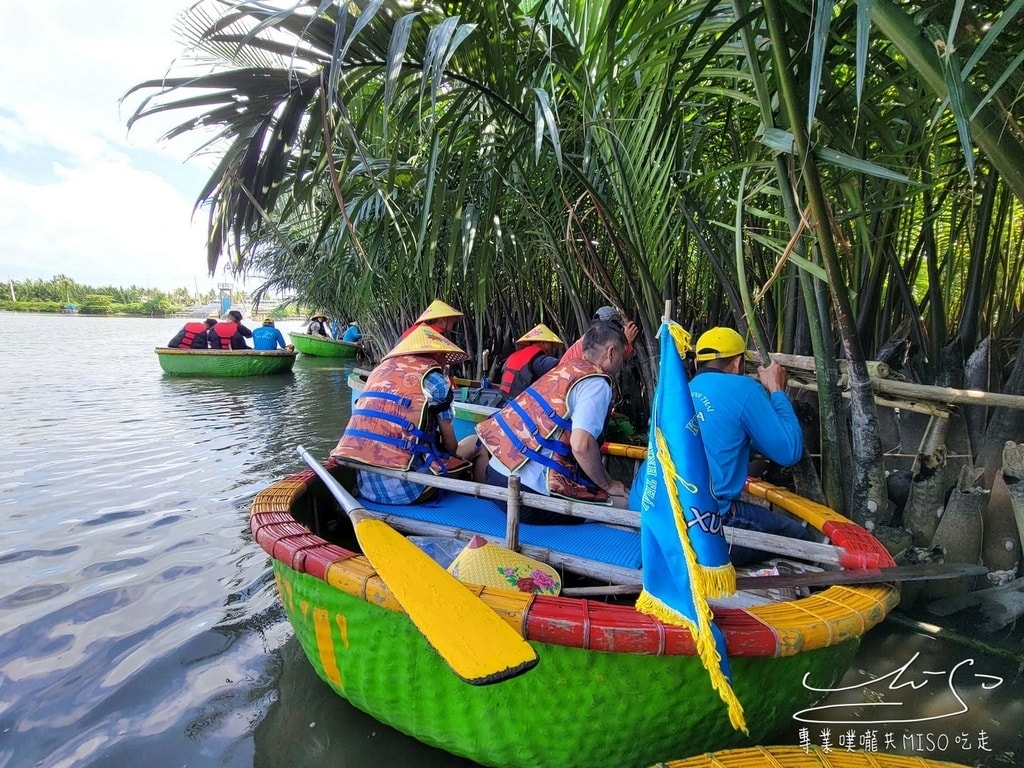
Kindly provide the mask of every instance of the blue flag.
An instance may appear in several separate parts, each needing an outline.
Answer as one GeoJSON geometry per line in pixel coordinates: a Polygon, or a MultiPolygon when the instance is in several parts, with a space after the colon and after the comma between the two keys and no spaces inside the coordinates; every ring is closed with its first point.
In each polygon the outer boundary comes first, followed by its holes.
{"type": "Polygon", "coordinates": [[[652,408],[647,457],[636,478],[631,493],[630,508],[640,510],[643,569],[643,589],[635,608],[668,624],[689,628],[713,686],[727,706],[732,726],[747,732],[741,704],[733,691],[723,635],[714,622],[707,598],[730,596],[735,590],[735,571],[729,560],[718,504],[711,491],[708,464],[682,358],[689,344],[689,335],[679,324],[663,322],[661,329],[661,355],[659,376],[652,408]]]}

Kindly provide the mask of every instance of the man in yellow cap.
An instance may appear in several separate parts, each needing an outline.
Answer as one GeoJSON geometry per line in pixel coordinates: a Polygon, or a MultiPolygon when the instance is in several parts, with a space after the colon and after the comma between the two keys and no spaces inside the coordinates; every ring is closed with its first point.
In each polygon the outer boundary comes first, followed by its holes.
{"type": "MultiPolygon", "coordinates": [[[[453,457],[458,443],[453,429],[451,405],[453,396],[451,384],[443,372],[443,366],[462,362],[469,358],[463,350],[430,328],[422,326],[417,328],[391,350],[371,373],[343,434],[331,455],[375,467],[442,474],[469,467],[466,462],[453,457]]],[[[430,498],[434,490],[412,482],[388,478],[368,470],[359,470],[356,475],[360,494],[371,501],[388,504],[406,504],[430,498]]]]}
{"type": "Polygon", "coordinates": [[[540,323],[515,341],[517,350],[507,358],[503,368],[499,388],[508,399],[516,397],[536,380],[556,366],[560,360],[555,355],[559,347],[564,346],[564,342],[545,324],[540,323]]]}
{"type": "Polygon", "coordinates": [[[447,336],[458,321],[464,318],[464,314],[448,304],[436,298],[420,315],[410,327],[401,335],[400,340],[406,338],[417,326],[426,325],[442,336],[447,336]]]}
{"type": "MultiPolygon", "coordinates": [[[[716,326],[701,335],[695,347],[697,372],[689,385],[710,469],[711,485],[725,523],[730,526],[807,540],[814,539],[811,531],[792,519],[740,499],[747,477],[752,448],[782,466],[792,466],[800,460],[803,450],[802,429],[785,391],[787,376],[785,369],[776,362],[758,369],[758,381],[743,375],[743,361],[750,357],[745,341],[734,329],[716,326]]],[[[730,559],[737,566],[766,557],[758,551],[735,546],[730,549],[730,559]]]]}

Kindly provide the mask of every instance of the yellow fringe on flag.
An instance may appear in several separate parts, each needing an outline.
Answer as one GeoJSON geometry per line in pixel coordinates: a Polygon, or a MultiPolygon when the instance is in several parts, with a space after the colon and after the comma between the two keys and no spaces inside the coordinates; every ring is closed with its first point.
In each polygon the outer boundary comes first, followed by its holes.
{"type": "Polygon", "coordinates": [[[712,612],[705,596],[719,596],[730,595],[735,592],[735,570],[731,563],[709,569],[700,566],[687,532],[687,526],[681,503],[675,490],[678,474],[660,428],[655,434],[657,445],[657,458],[662,468],[669,493],[675,524],[690,577],[691,598],[696,612],[696,623],[644,591],[636,603],[637,610],[657,618],[664,623],[687,628],[693,637],[698,655],[707,671],[712,685],[727,706],[730,724],[748,735],[742,706],[720,667],[720,658],[711,632],[712,612]]]}

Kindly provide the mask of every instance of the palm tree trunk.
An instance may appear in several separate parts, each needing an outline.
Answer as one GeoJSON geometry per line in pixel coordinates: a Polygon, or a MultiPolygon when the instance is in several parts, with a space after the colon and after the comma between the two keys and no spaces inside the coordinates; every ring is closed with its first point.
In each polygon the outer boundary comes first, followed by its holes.
{"type": "Polygon", "coordinates": [[[854,466],[851,513],[854,520],[871,528],[883,520],[888,508],[876,409],[865,360],[856,331],[854,315],[837,255],[831,227],[831,218],[814,157],[802,119],[804,112],[793,75],[781,8],[777,0],[764,0],[781,98],[787,113],[809,200],[813,225],[829,284],[830,293],[844,350],[850,365],[852,439],[854,466]]]}

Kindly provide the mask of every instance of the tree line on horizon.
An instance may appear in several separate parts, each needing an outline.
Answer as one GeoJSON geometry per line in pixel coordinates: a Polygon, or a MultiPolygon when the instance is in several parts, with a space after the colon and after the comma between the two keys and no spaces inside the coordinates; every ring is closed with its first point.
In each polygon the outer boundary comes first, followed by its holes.
{"type": "Polygon", "coordinates": [[[183,286],[170,292],[133,285],[127,287],[113,286],[92,286],[79,283],[62,273],[47,280],[39,279],[9,280],[7,288],[0,297],[0,309],[45,312],[60,312],[66,305],[76,305],[82,314],[113,314],[120,313],[149,316],[163,316],[177,312],[186,307],[216,301],[216,291],[210,290],[205,293],[196,294],[183,286]]]}

